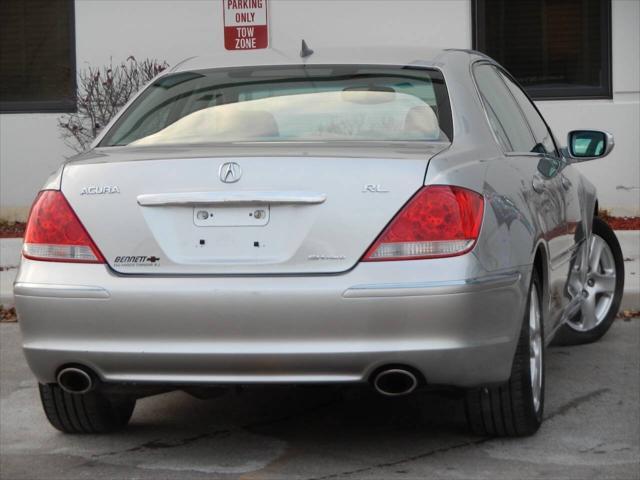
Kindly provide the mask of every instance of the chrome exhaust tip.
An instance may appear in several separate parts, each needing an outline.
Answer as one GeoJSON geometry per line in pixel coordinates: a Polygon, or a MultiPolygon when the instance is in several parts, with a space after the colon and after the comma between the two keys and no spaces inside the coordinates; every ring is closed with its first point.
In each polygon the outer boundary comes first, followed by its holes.
{"type": "Polygon", "coordinates": [[[94,382],[91,374],[83,369],[75,367],[67,367],[60,370],[57,376],[57,384],[66,392],[72,394],[84,394],[92,390],[94,386],[94,382]]]}
{"type": "Polygon", "coordinates": [[[411,372],[407,370],[396,368],[384,370],[376,375],[373,381],[373,385],[376,391],[381,394],[387,396],[397,396],[406,395],[414,391],[418,385],[418,381],[415,375],[411,372]]]}

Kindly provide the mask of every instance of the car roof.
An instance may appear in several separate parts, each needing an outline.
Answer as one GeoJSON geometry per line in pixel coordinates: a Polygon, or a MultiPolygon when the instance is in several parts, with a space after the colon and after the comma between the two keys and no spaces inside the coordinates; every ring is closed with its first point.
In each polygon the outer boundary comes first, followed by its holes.
{"type": "MultiPolygon", "coordinates": [[[[384,46],[382,47],[337,47],[315,48],[313,54],[305,58],[300,58],[300,50],[290,49],[286,51],[272,48],[264,50],[230,51],[214,55],[207,55],[188,58],[172,68],[171,72],[179,72],[220,68],[272,65],[294,65],[299,64],[322,65],[340,64],[381,65],[412,65],[428,67],[442,67],[450,63],[464,62],[468,63],[478,58],[489,58],[472,50],[419,47],[384,46]]],[[[308,46],[313,49],[313,45],[308,46]]]]}

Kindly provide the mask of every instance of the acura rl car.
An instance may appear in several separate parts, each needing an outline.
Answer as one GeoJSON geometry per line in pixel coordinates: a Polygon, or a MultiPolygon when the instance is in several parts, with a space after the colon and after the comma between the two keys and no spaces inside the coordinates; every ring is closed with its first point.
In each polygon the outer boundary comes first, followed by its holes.
{"type": "Polygon", "coordinates": [[[464,393],[470,428],[481,435],[520,436],[535,433],[542,420],[545,392],[545,347],[552,342],[574,344],[595,341],[609,329],[620,304],[624,275],[620,247],[611,229],[598,216],[597,191],[573,164],[606,156],[614,146],[610,133],[575,129],[561,147],[536,107],[511,75],[493,60],[475,51],[410,48],[312,51],[305,47],[300,54],[248,52],[189,59],[156,77],[107,125],[88,151],[65,162],[40,191],[30,213],[15,291],[25,356],[37,380],[44,410],[53,427],[68,433],[107,432],[127,425],[138,397],[168,391],[251,384],[369,384],[384,396],[404,395],[423,388],[452,388],[464,393]]]}

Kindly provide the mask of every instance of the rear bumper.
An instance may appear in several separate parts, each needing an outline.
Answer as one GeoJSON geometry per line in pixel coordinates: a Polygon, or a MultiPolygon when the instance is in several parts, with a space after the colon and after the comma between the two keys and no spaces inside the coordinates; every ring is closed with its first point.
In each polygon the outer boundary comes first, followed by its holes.
{"type": "Polygon", "coordinates": [[[428,383],[467,386],[495,383],[508,379],[524,309],[530,267],[491,274],[482,271],[472,254],[450,259],[420,261],[365,263],[344,274],[327,276],[245,277],[164,277],[118,276],[103,265],[75,265],[24,260],[16,281],[15,292],[25,355],[33,372],[40,382],[54,382],[56,372],[63,364],[76,363],[92,368],[103,381],[173,384],[348,382],[366,381],[374,370],[388,364],[405,364],[420,371],[428,383]]]}

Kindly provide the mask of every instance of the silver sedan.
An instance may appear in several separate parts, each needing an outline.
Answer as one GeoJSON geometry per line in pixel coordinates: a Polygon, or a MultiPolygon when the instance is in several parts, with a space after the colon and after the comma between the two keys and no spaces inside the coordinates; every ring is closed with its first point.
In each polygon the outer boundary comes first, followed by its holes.
{"type": "Polygon", "coordinates": [[[624,276],[620,247],[611,229],[599,217],[596,190],[572,164],[608,155],[614,144],[609,133],[587,130],[571,131],[566,147],[560,146],[533,103],[510,74],[488,57],[474,51],[409,49],[304,52],[299,56],[272,52],[189,59],[157,77],[116,116],[86,152],[66,162],[46,183],[31,209],[15,291],[26,358],[40,385],[42,404],[51,425],[65,432],[105,432],[127,425],[138,397],[175,389],[196,393],[208,388],[239,384],[369,383],[384,396],[406,395],[419,388],[452,387],[464,392],[471,429],[482,434],[520,436],[535,433],[543,418],[545,379],[545,347],[552,341],[573,344],[595,341],[609,329],[620,304],[624,276]]]}

